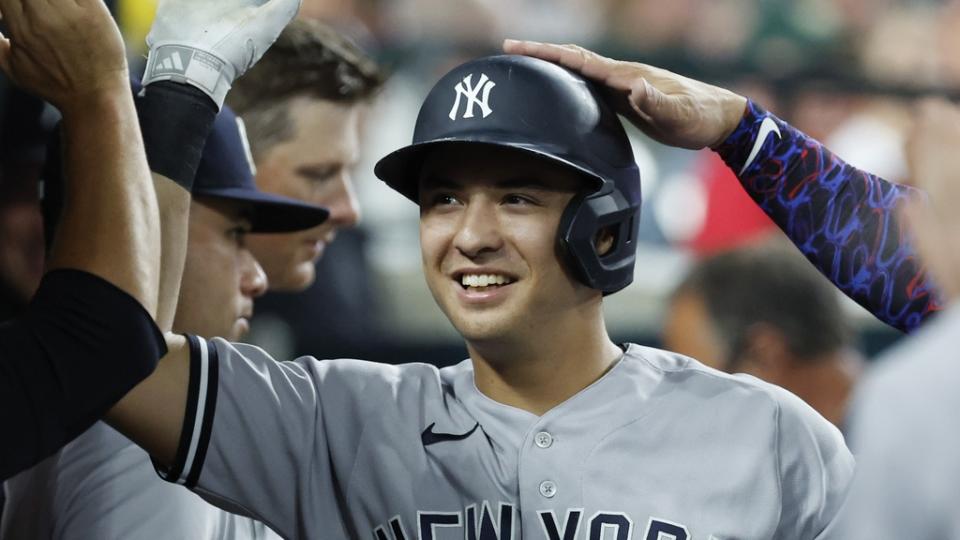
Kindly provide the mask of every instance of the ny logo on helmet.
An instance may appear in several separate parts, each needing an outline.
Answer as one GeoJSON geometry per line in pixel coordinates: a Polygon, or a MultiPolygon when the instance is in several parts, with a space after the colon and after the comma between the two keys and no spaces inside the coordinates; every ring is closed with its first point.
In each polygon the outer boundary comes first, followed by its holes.
{"type": "Polygon", "coordinates": [[[449,114],[450,120],[456,120],[462,97],[466,97],[466,104],[464,113],[462,118],[474,118],[474,105],[480,107],[484,119],[493,112],[488,103],[491,90],[496,84],[488,78],[485,74],[481,74],[480,78],[475,87],[472,83],[473,74],[467,76],[455,86],[456,96],[455,102],[449,114]]]}

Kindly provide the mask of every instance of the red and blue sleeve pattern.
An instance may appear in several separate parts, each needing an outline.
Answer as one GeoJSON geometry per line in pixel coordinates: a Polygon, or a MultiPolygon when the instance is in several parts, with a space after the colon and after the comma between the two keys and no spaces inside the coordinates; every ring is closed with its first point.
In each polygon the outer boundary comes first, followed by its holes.
{"type": "Polygon", "coordinates": [[[819,270],[844,293],[884,322],[909,333],[942,307],[936,288],[918,257],[906,225],[897,210],[907,199],[925,196],[914,188],[889,182],[845,163],[821,144],[750,101],[735,131],[715,150],[734,172],[749,195],[819,270]]]}

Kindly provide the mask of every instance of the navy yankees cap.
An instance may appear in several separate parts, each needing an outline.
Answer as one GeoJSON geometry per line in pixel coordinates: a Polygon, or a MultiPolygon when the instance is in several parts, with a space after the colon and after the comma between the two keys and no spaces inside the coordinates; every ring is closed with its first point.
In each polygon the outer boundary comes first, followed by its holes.
{"type": "MultiPolygon", "coordinates": [[[[254,167],[243,123],[228,106],[224,106],[218,115],[206,142],[196,176],[192,192],[193,196],[212,197],[234,201],[248,205],[250,209],[246,214],[251,223],[251,232],[260,233],[292,232],[311,228],[324,222],[329,214],[327,209],[290,198],[262,192],[256,188],[254,178],[254,167]]],[[[59,125],[54,136],[50,138],[43,173],[42,201],[44,224],[47,238],[52,240],[63,203],[63,185],[59,125]]],[[[141,89],[139,83],[133,82],[132,86],[135,93],[141,89]]]]}
{"type": "Polygon", "coordinates": [[[311,228],[325,221],[329,214],[325,208],[313,205],[294,199],[262,192],[255,187],[254,169],[243,123],[229,107],[224,106],[216,118],[212,131],[207,140],[197,172],[192,192],[194,196],[219,198],[248,204],[250,209],[248,216],[251,222],[251,232],[290,232],[311,228]]]}

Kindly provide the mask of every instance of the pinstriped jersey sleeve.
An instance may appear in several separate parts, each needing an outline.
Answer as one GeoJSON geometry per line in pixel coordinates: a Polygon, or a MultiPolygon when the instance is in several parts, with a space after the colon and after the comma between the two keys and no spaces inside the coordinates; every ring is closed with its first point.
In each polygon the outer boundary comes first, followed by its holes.
{"type": "Polygon", "coordinates": [[[356,360],[319,361],[310,357],[279,363],[258,347],[188,336],[191,354],[188,399],[178,453],[170,467],[157,467],[158,474],[166,480],[184,485],[214,505],[233,513],[260,520],[284,538],[317,538],[317,526],[330,538],[353,537],[345,527],[343,508],[345,481],[355,464],[359,442],[368,420],[382,411],[373,406],[373,397],[383,398],[384,393],[368,391],[367,385],[383,382],[386,367],[356,360]]]}
{"type": "Polygon", "coordinates": [[[935,288],[917,255],[905,225],[898,215],[898,208],[909,198],[923,195],[913,188],[892,183],[858,169],[844,162],[818,142],[750,101],[738,127],[725,142],[715,149],[734,172],[749,195],[773,220],[810,261],[845,294],[867,309],[882,321],[903,331],[911,331],[942,306],[935,288]]]}
{"type": "MultiPolygon", "coordinates": [[[[320,363],[312,359],[307,362],[277,362],[258,347],[188,336],[190,347],[190,379],[187,404],[178,451],[173,463],[166,468],[155,465],[162,479],[185,486],[216,506],[233,513],[261,520],[284,538],[303,537],[304,519],[318,519],[327,524],[334,537],[347,537],[336,533],[340,521],[325,428],[322,424],[319,394],[320,381],[311,373],[309,364],[320,363]]],[[[351,409],[347,402],[338,407],[330,407],[330,416],[351,409]]],[[[349,446],[349,433],[345,429],[339,442],[349,446]]]]}
{"type": "Polygon", "coordinates": [[[190,352],[190,380],[188,390],[187,403],[178,450],[172,465],[165,467],[154,461],[158,475],[165,480],[192,488],[196,486],[200,471],[202,470],[216,408],[219,373],[218,352],[209,341],[197,336],[187,335],[190,352]]]}

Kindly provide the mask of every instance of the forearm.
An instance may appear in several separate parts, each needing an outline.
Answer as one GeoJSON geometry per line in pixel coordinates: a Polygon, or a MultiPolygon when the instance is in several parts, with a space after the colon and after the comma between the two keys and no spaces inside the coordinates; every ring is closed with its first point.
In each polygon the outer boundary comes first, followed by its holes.
{"type": "Polygon", "coordinates": [[[160,253],[155,249],[160,241],[159,221],[156,196],[150,178],[131,94],[128,88],[122,87],[115,93],[87,100],[82,104],[63,111],[66,178],[69,200],[63,211],[58,234],[51,253],[49,268],[75,268],[98,275],[128,293],[140,302],[152,316],[156,314],[158,293],[160,253]]]}
{"type": "Polygon", "coordinates": [[[138,95],[136,103],[147,156],[159,205],[161,234],[157,244],[160,248],[160,262],[158,323],[165,332],[172,328],[187,249],[191,189],[204,146],[217,114],[217,107],[205,94],[189,86],[172,82],[160,82],[146,86],[138,95]]]}
{"type": "Polygon", "coordinates": [[[188,191],[165,176],[153,172],[153,180],[159,205],[161,234],[160,245],[160,266],[159,299],[156,318],[158,326],[166,332],[171,330],[176,310],[187,248],[187,243],[191,197],[188,191]]]}
{"type": "Polygon", "coordinates": [[[749,195],[777,224],[809,260],[841,290],[884,322],[905,331],[911,331],[940,306],[937,293],[916,253],[910,234],[899,214],[899,208],[910,198],[920,196],[915,189],[893,183],[859,170],[844,162],[818,142],[750,102],[739,126],[726,141],[715,149],[734,172],[749,195]]]}
{"type": "Polygon", "coordinates": [[[161,463],[172,463],[176,455],[180,439],[188,397],[188,389],[190,378],[190,353],[185,337],[166,333],[166,345],[169,351],[161,360],[153,374],[138,385],[106,413],[105,419],[113,427],[140,446],[161,463]]]}
{"type": "Polygon", "coordinates": [[[154,373],[130,392],[108,412],[106,419],[112,426],[146,450],[161,463],[172,462],[176,454],[182,430],[189,378],[189,349],[184,338],[170,333],[175,315],[188,244],[189,214],[191,199],[189,188],[201,157],[201,152],[216,113],[211,103],[196,99],[196,95],[165,83],[166,88],[148,87],[137,104],[154,186],[159,206],[160,240],[160,278],[157,323],[166,334],[169,352],[160,362],[154,373]]]}

